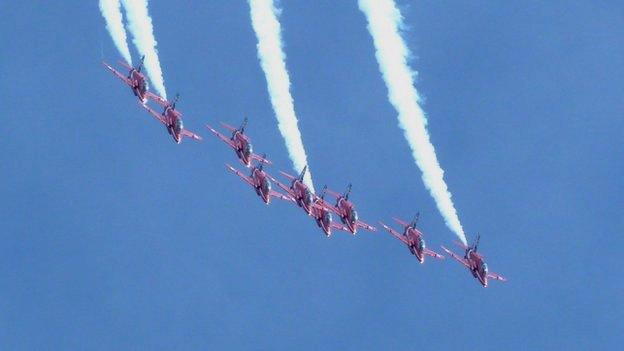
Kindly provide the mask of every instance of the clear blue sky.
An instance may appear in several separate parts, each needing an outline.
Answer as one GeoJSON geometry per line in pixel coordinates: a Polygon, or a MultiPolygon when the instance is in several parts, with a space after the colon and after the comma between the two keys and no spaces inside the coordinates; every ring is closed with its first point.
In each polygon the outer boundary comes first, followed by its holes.
{"type": "MultiPolygon", "coordinates": [[[[271,108],[245,1],[151,2],[150,8],[168,93],[180,92],[186,127],[204,135],[204,142],[175,145],[162,127],[138,106],[135,96],[99,64],[102,59],[113,63],[118,57],[95,1],[54,2],[6,1],[1,3],[0,89],[3,112],[0,147],[0,350],[31,350],[384,349],[575,350],[621,348],[624,278],[621,265],[624,227],[624,117],[624,6],[621,1],[403,1],[398,1],[410,27],[405,39],[415,56],[411,66],[419,71],[418,89],[425,98],[430,132],[459,214],[471,239],[477,230],[491,269],[507,276],[510,282],[483,289],[455,261],[427,262],[422,266],[387,233],[336,234],[329,241],[301,210],[279,201],[266,207],[247,186],[225,170],[224,162],[235,163],[234,154],[202,128],[205,123],[239,123],[246,114],[256,151],[266,152],[276,165],[269,170],[291,169],[271,108]]],[[[361,218],[374,223],[395,216],[407,218],[421,210],[421,227],[431,248],[453,241],[422,182],[387,98],[364,17],[354,1],[285,1],[281,18],[296,110],[317,188],[326,183],[340,191],[350,181],[361,218]]]]}

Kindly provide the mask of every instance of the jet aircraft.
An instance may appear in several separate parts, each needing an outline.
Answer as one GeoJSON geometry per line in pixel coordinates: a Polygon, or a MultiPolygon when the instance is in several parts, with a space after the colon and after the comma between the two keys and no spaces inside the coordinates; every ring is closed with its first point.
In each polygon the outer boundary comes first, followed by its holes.
{"type": "Polygon", "coordinates": [[[445,257],[427,248],[423,237],[423,233],[419,231],[416,227],[419,218],[419,214],[418,212],[410,224],[400,219],[392,218],[403,227],[403,232],[402,234],[398,232],[381,222],[380,223],[389,233],[402,242],[407,245],[411,253],[417,258],[420,263],[424,263],[425,256],[429,256],[440,259],[444,259],[445,257]]]}
{"type": "Polygon", "coordinates": [[[346,226],[333,222],[333,218],[332,214],[324,200],[326,189],[325,187],[320,197],[313,194],[312,196],[313,198],[312,202],[310,206],[310,215],[314,218],[316,222],[318,227],[322,229],[326,236],[329,237],[332,235],[332,229],[341,230],[349,233],[349,230],[346,226]]]}
{"type": "Polygon", "coordinates": [[[478,236],[475,244],[471,246],[467,246],[462,243],[455,241],[455,244],[464,249],[465,253],[463,258],[447,249],[446,247],[442,246],[443,249],[456,260],[466,267],[481,284],[484,288],[488,286],[488,279],[492,279],[502,281],[506,281],[506,278],[496,273],[489,271],[483,256],[477,252],[480,236],[478,236]]]}
{"type": "Polygon", "coordinates": [[[351,184],[349,184],[345,194],[340,194],[331,190],[327,189],[327,192],[337,198],[335,206],[332,206],[326,203],[322,204],[327,208],[339,216],[340,216],[342,223],[345,224],[351,234],[356,234],[358,228],[362,228],[371,231],[376,231],[376,228],[364,222],[359,220],[357,212],[353,203],[348,200],[351,190],[351,184]]]}
{"type": "Polygon", "coordinates": [[[276,197],[286,201],[294,201],[294,199],[289,196],[282,194],[271,189],[271,183],[267,174],[263,169],[263,163],[261,163],[252,167],[250,177],[244,174],[230,165],[226,164],[227,168],[238,176],[251,186],[253,187],[257,194],[267,206],[270,203],[271,197],[276,197]]]}
{"type": "Polygon", "coordinates": [[[133,91],[134,95],[138,97],[141,103],[145,104],[148,98],[156,99],[160,97],[152,93],[147,91],[147,86],[146,79],[142,72],[143,63],[145,56],[142,56],[139,65],[136,67],[132,67],[124,62],[119,61],[119,65],[120,64],[129,70],[128,74],[126,76],[118,71],[105,62],[102,62],[104,66],[112,72],[116,76],[121,80],[127,84],[133,91]]]}
{"type": "Polygon", "coordinates": [[[207,124],[206,127],[220,139],[228,145],[235,151],[237,156],[246,167],[250,167],[253,160],[269,164],[271,162],[254,153],[253,152],[253,147],[250,138],[243,133],[249,119],[245,118],[243,122],[239,128],[235,128],[222,122],[221,123],[225,128],[232,132],[232,136],[228,138],[224,135],[220,133],[207,124]]]}
{"type": "Polygon", "coordinates": [[[177,144],[182,142],[183,137],[188,137],[197,140],[202,140],[201,136],[198,135],[184,128],[182,117],[182,113],[176,110],[176,104],[179,98],[179,94],[178,93],[172,103],[160,97],[154,100],[165,108],[164,109],[161,115],[146,105],[140,105],[144,108],[156,119],[162,123],[177,144]]]}
{"type": "Polygon", "coordinates": [[[276,179],[269,175],[272,181],[285,191],[286,191],[288,195],[294,199],[297,205],[303,209],[308,215],[312,215],[313,208],[316,197],[304,183],[303,180],[305,174],[307,170],[307,164],[303,169],[298,178],[282,171],[279,172],[291,181],[290,187],[280,182],[276,179]]]}

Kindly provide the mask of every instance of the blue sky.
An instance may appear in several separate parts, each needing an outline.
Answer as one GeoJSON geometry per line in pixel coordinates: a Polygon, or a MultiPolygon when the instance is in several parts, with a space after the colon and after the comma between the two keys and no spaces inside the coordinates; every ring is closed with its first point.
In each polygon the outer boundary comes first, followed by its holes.
{"type": "MultiPolygon", "coordinates": [[[[265,206],[248,187],[226,171],[224,163],[236,164],[234,154],[202,127],[224,121],[237,125],[246,114],[256,151],[266,152],[276,165],[270,171],[290,170],[290,163],[272,112],[245,1],[211,1],[186,4],[154,0],[150,5],[168,95],[180,92],[186,127],[204,136],[204,142],[175,145],[165,131],[137,105],[136,98],[99,64],[119,59],[95,2],[2,2],[0,12],[12,20],[1,22],[0,76],[4,137],[0,144],[2,171],[0,214],[0,348],[9,350],[214,349],[568,349],[614,349],[622,344],[624,278],[620,263],[624,220],[623,151],[624,5],[615,1],[398,1],[410,30],[404,36],[415,57],[410,65],[419,72],[417,88],[424,97],[431,136],[461,220],[470,238],[478,231],[490,268],[508,277],[510,282],[483,289],[455,261],[427,262],[422,266],[386,233],[335,234],[329,241],[299,208],[280,202],[265,206]]],[[[316,185],[342,190],[350,181],[361,219],[374,223],[395,216],[408,219],[418,210],[429,247],[448,245],[455,237],[445,226],[422,182],[387,97],[364,18],[355,1],[284,1],[281,19],[295,106],[316,185]]]]}

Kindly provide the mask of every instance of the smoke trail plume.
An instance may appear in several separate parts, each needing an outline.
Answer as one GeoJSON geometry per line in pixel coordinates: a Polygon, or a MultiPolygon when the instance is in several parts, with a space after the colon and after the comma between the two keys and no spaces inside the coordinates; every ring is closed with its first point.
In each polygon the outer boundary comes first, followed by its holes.
{"type": "Polygon", "coordinates": [[[422,172],[422,179],[433,198],[448,227],[466,244],[466,238],[455,208],[451,199],[451,195],[443,178],[444,171],[440,167],[426,128],[427,120],[424,112],[419,105],[420,98],[414,86],[413,77],[417,74],[408,67],[407,61],[410,53],[400,34],[400,29],[403,24],[401,14],[393,0],[359,0],[359,8],[367,17],[369,31],[373,39],[378,63],[388,90],[389,100],[398,112],[399,125],[403,130],[417,165],[422,172]]]}
{"type": "Polygon", "coordinates": [[[133,41],[137,49],[141,55],[145,55],[144,65],[147,74],[154,87],[160,96],[166,99],[166,91],[164,85],[164,81],[156,47],[157,43],[154,37],[153,30],[152,21],[148,13],[147,0],[121,0],[128,18],[128,27],[133,37],[133,41]]]}
{"type": "MultiPolygon", "coordinates": [[[[265,74],[272,106],[278,123],[278,127],[285,141],[290,158],[296,171],[300,172],[307,163],[307,158],[298,126],[293,103],[293,99],[290,93],[290,81],[285,62],[285,55],[282,49],[281,32],[281,27],[277,17],[279,10],[275,8],[273,0],[249,0],[252,25],[258,40],[257,48],[261,66],[265,74]]],[[[304,178],[304,183],[314,192],[311,175],[308,170],[304,178]]]]}
{"type": "Polygon", "coordinates": [[[127,36],[123,24],[123,18],[119,0],[100,0],[99,5],[100,11],[106,22],[107,28],[112,38],[115,45],[120,53],[128,64],[132,65],[131,57],[127,42],[127,36]]]}

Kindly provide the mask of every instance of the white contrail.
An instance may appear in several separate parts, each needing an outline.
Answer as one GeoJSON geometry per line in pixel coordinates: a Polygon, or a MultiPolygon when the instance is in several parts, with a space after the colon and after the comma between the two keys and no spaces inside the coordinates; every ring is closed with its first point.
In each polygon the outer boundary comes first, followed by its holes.
{"type": "Polygon", "coordinates": [[[128,64],[132,65],[131,57],[127,41],[127,37],[125,29],[123,25],[123,16],[120,7],[120,0],[100,0],[99,5],[100,11],[106,22],[107,28],[112,38],[115,45],[120,53],[128,64]]]}
{"type": "Polygon", "coordinates": [[[400,34],[403,23],[401,14],[393,0],[359,0],[359,8],[366,16],[368,23],[368,28],[373,39],[376,50],[376,56],[382,75],[387,87],[389,100],[398,112],[399,125],[403,130],[417,165],[422,172],[422,179],[433,198],[448,227],[466,244],[466,238],[455,208],[451,199],[451,195],[443,178],[444,171],[440,167],[426,128],[427,120],[423,110],[419,105],[420,98],[414,86],[413,78],[417,73],[411,70],[407,63],[410,53],[400,34]]]}
{"type": "MultiPolygon", "coordinates": [[[[278,123],[278,127],[285,141],[287,149],[295,170],[300,173],[307,162],[307,158],[298,126],[293,103],[293,99],[290,93],[290,80],[285,63],[285,55],[282,48],[281,33],[281,27],[277,17],[279,10],[275,8],[273,0],[249,0],[252,25],[258,40],[257,50],[261,65],[266,77],[270,98],[278,123]]],[[[314,188],[309,167],[303,182],[314,192],[314,188]]]]}
{"type": "Polygon", "coordinates": [[[166,99],[167,97],[161,68],[156,47],[157,43],[154,37],[153,30],[152,21],[148,13],[147,0],[121,0],[128,18],[128,28],[133,36],[133,41],[137,49],[141,55],[145,55],[144,64],[147,74],[154,87],[160,96],[166,99]]]}

